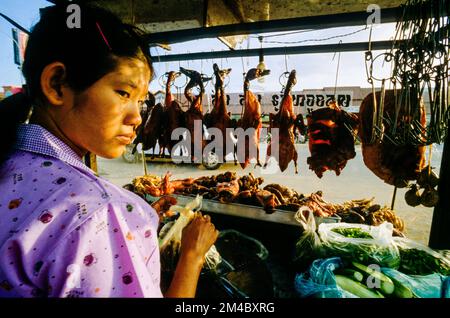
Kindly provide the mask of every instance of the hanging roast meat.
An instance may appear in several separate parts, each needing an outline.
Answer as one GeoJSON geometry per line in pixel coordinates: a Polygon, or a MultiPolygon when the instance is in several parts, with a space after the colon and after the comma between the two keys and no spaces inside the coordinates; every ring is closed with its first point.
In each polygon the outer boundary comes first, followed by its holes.
{"type": "Polygon", "coordinates": [[[190,80],[185,88],[184,94],[187,100],[191,103],[189,109],[185,113],[185,118],[184,120],[186,128],[190,137],[190,147],[188,150],[189,155],[194,162],[199,159],[203,158],[196,158],[195,155],[198,151],[202,155],[205,142],[203,135],[203,117],[202,100],[204,92],[203,78],[199,72],[182,68],[179,68],[181,72],[190,78],[190,80]],[[199,94],[196,97],[191,90],[196,86],[198,86],[200,90],[199,94]],[[200,150],[196,148],[200,146],[200,150]],[[197,124],[197,129],[194,128],[197,124]]]}
{"type": "MultiPolygon", "coordinates": [[[[359,115],[360,119],[359,130],[359,134],[362,144],[362,152],[365,165],[376,175],[388,184],[400,187],[405,187],[409,180],[416,180],[420,172],[424,168],[425,162],[425,146],[411,145],[397,145],[393,143],[389,137],[385,134],[380,138],[373,138],[373,120],[374,106],[373,95],[371,92],[361,103],[359,115]]],[[[395,103],[395,95],[393,90],[386,90],[384,101],[383,124],[385,132],[392,130],[390,124],[395,117],[396,108],[395,103]]],[[[411,118],[407,116],[404,107],[399,107],[399,123],[404,124],[409,122],[411,118]]],[[[426,118],[425,109],[422,101],[420,105],[420,125],[426,127],[426,118]]],[[[380,105],[380,92],[376,92],[377,105],[380,105]]],[[[400,97],[400,91],[396,94],[400,97]]]]}
{"type": "Polygon", "coordinates": [[[152,110],[155,106],[155,98],[153,94],[149,93],[148,94],[147,98],[144,103],[146,105],[141,109],[140,113],[141,119],[141,125],[137,128],[136,133],[136,137],[134,141],[133,142],[134,148],[133,146],[132,154],[134,154],[136,150],[139,143],[143,143],[144,139],[144,131],[145,125],[150,115],[152,110]]]}
{"type": "Polygon", "coordinates": [[[143,133],[143,150],[153,149],[152,159],[155,155],[155,151],[156,145],[161,138],[165,127],[163,126],[164,116],[164,107],[159,103],[153,107],[149,116],[144,126],[143,133]]]}
{"type": "Polygon", "coordinates": [[[334,101],[329,107],[316,110],[311,113],[307,116],[309,143],[309,148],[311,156],[306,159],[310,169],[314,171],[320,179],[327,170],[334,170],[336,175],[340,175],[341,170],[346,166],[347,161],[356,156],[354,144],[355,140],[354,134],[356,134],[358,123],[358,116],[342,110],[334,101]]]}
{"type": "Polygon", "coordinates": [[[269,128],[272,133],[272,129],[279,129],[279,139],[272,138],[267,150],[267,158],[273,156],[278,161],[281,171],[285,171],[291,161],[294,161],[295,169],[295,173],[298,174],[298,169],[297,165],[298,155],[295,146],[295,129],[298,129],[302,133],[304,125],[302,115],[296,115],[293,110],[293,102],[291,94],[291,89],[296,83],[296,71],[292,70],[290,74],[285,88],[281,106],[278,113],[269,115],[269,128]],[[276,144],[278,144],[279,152],[276,154],[276,144]]]}
{"type": "Polygon", "coordinates": [[[173,147],[181,140],[172,140],[171,135],[174,130],[181,127],[184,127],[184,121],[185,117],[184,112],[181,107],[179,103],[173,97],[170,91],[171,86],[179,74],[173,71],[168,73],[168,79],[166,85],[165,108],[162,124],[164,128],[162,135],[160,139],[160,145],[162,152],[166,147],[171,155],[173,147]]]}
{"type": "Polygon", "coordinates": [[[244,112],[242,118],[238,121],[237,126],[245,131],[251,129],[249,134],[245,134],[245,140],[238,140],[238,145],[235,149],[235,157],[236,154],[242,168],[245,169],[254,157],[251,155],[256,155],[257,166],[261,166],[259,158],[259,146],[260,136],[262,125],[261,114],[261,106],[257,98],[249,89],[250,81],[270,73],[270,70],[261,71],[260,69],[252,68],[247,73],[244,82],[244,112]],[[244,142],[243,154],[240,148],[244,142]],[[256,154],[252,154],[252,150],[256,150],[256,154]]]}
{"type": "MultiPolygon", "coordinates": [[[[222,145],[221,151],[215,148],[216,154],[222,155],[219,161],[223,162],[225,157],[231,152],[233,152],[233,148],[229,149],[228,145],[233,145],[233,141],[230,133],[226,129],[235,128],[236,124],[231,118],[226,106],[226,95],[224,89],[224,79],[231,72],[231,68],[229,69],[220,70],[217,64],[213,65],[215,80],[215,93],[214,106],[212,111],[204,116],[204,123],[207,128],[216,128],[220,130],[223,138],[221,139],[222,145]]],[[[205,142],[207,144],[213,140],[205,142]]]]}
{"type": "Polygon", "coordinates": [[[145,123],[150,115],[151,111],[151,109],[155,106],[156,100],[155,101],[155,96],[149,92],[147,96],[147,98],[144,103],[145,105],[141,110],[140,114],[142,122],[141,123],[142,125],[139,127],[143,127],[143,124],[145,124],[145,123]]]}

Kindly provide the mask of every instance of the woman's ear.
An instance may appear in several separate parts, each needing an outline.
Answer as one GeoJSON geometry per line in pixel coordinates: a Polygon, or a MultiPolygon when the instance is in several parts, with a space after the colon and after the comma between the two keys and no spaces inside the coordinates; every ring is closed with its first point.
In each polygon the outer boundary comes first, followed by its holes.
{"type": "Polygon", "coordinates": [[[51,105],[59,106],[63,104],[63,87],[65,82],[66,74],[66,69],[64,64],[60,62],[53,62],[45,67],[41,74],[40,80],[42,92],[51,105]]]}

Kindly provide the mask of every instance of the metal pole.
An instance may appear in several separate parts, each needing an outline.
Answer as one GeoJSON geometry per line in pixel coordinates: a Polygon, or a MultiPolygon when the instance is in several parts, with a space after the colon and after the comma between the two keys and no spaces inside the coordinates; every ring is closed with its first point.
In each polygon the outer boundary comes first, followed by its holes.
{"type": "Polygon", "coordinates": [[[435,208],[433,214],[432,224],[429,242],[429,246],[434,249],[450,249],[450,124],[449,126],[446,140],[444,143],[443,155],[442,156],[438,187],[439,199],[438,203],[435,208]]]}
{"type": "MultiPolygon", "coordinates": [[[[323,53],[336,52],[367,51],[369,47],[369,42],[354,42],[350,43],[331,44],[317,45],[312,45],[266,48],[262,49],[264,56],[273,55],[286,55],[323,53]]],[[[160,55],[153,57],[153,63],[164,62],[171,62],[183,60],[215,59],[226,58],[239,58],[253,56],[259,56],[261,52],[260,48],[256,49],[249,49],[207,52],[202,52],[183,54],[160,55]]],[[[383,50],[390,49],[394,46],[394,41],[376,41],[370,43],[372,50],[383,50]]],[[[403,43],[403,41],[397,41],[394,47],[395,47],[403,43]]]]}

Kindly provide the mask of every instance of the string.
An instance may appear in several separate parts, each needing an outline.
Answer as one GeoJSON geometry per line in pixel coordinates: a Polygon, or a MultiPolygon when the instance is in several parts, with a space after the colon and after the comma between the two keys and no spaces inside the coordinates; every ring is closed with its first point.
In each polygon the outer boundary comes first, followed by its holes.
{"type": "MultiPolygon", "coordinates": [[[[340,63],[341,52],[339,50],[338,55],[338,61],[337,66],[335,79],[334,92],[334,97],[336,100],[336,96],[337,86],[338,78],[340,63]]],[[[334,60],[336,53],[336,51],[333,57],[333,61],[334,60]]],[[[341,39],[339,42],[339,46],[342,42],[342,41],[341,39]]]]}

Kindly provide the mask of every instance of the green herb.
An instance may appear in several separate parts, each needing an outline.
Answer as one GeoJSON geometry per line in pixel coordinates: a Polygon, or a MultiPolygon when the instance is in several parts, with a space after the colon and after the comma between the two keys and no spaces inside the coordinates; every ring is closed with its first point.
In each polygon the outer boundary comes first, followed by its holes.
{"type": "Polygon", "coordinates": [[[344,236],[348,238],[360,238],[373,239],[373,237],[368,233],[359,228],[333,228],[332,231],[339,234],[344,236]]]}
{"type": "Polygon", "coordinates": [[[364,265],[377,264],[383,267],[398,268],[400,260],[398,249],[393,245],[388,245],[386,246],[374,244],[361,243],[341,242],[331,241],[333,242],[324,242],[322,246],[323,257],[340,257],[348,261],[355,261],[364,265]]]}
{"type": "Polygon", "coordinates": [[[400,271],[406,274],[415,275],[427,275],[435,273],[439,273],[445,276],[450,276],[450,262],[446,262],[443,258],[437,258],[430,254],[425,251],[418,249],[406,249],[400,248],[400,256],[401,258],[400,271]]]}

